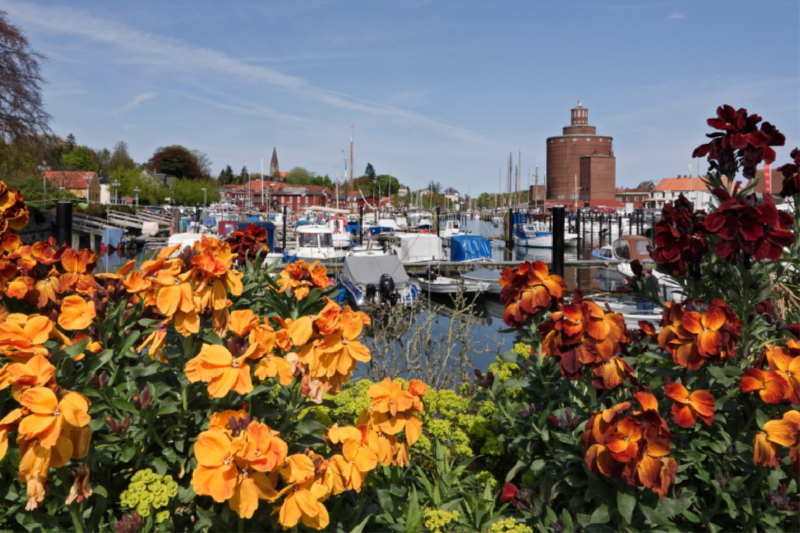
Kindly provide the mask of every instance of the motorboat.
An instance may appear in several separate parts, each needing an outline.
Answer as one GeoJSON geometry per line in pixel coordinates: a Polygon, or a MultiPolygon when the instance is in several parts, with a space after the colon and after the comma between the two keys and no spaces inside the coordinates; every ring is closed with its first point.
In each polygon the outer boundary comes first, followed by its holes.
{"type": "MultiPolygon", "coordinates": [[[[516,246],[540,248],[553,248],[553,233],[543,224],[539,222],[527,222],[514,225],[514,241],[516,246]]],[[[564,246],[577,246],[578,235],[573,233],[564,232],[564,246]]]]}
{"type": "Polygon", "coordinates": [[[610,245],[606,245],[601,247],[597,246],[593,250],[591,254],[594,258],[605,261],[610,262],[617,262],[621,261],[613,255],[613,247],[610,245]]]}
{"type": "Polygon", "coordinates": [[[347,293],[348,298],[354,306],[361,307],[370,302],[376,304],[409,305],[415,304],[418,298],[419,290],[410,280],[402,264],[397,256],[383,255],[381,256],[350,256],[345,258],[340,281],[347,293]]]}
{"type": "Polygon", "coordinates": [[[398,230],[407,230],[408,226],[408,221],[406,217],[405,216],[399,215],[394,218],[398,230]]]}
{"type": "Polygon", "coordinates": [[[458,220],[447,220],[444,226],[440,231],[440,237],[447,239],[461,234],[460,229],[460,224],[458,220]]]}
{"type": "Polygon", "coordinates": [[[450,244],[449,246],[451,262],[491,262],[492,258],[492,253],[491,242],[484,237],[473,235],[457,235],[450,238],[450,244]]]}
{"type": "Polygon", "coordinates": [[[290,262],[295,258],[313,261],[339,261],[345,257],[346,252],[340,250],[336,250],[333,243],[333,232],[329,227],[320,225],[301,225],[296,230],[297,235],[295,249],[287,251],[287,261],[290,262]]]}
{"type": "Polygon", "coordinates": [[[383,226],[379,225],[377,226],[373,226],[368,229],[368,233],[372,236],[387,235],[394,235],[394,229],[388,226],[383,226]]]}
{"type": "Polygon", "coordinates": [[[492,282],[467,279],[463,277],[455,278],[436,275],[430,267],[423,276],[418,277],[418,281],[421,291],[433,294],[453,294],[462,293],[469,294],[480,293],[488,291],[492,282]]]}
{"type": "Polygon", "coordinates": [[[333,234],[332,240],[334,248],[341,249],[350,247],[352,243],[350,233],[347,228],[347,220],[342,217],[333,217],[327,221],[327,226],[332,230],[333,234]]]}
{"type": "Polygon", "coordinates": [[[400,228],[395,219],[389,218],[379,218],[375,226],[380,227],[389,228],[393,231],[398,231],[400,228]]]}
{"type": "Polygon", "coordinates": [[[442,241],[438,236],[431,234],[420,233],[416,234],[406,234],[397,236],[399,244],[391,247],[393,253],[398,256],[403,264],[416,264],[434,261],[445,261],[446,257],[443,251],[442,241]]]}
{"type": "Polygon", "coordinates": [[[479,269],[461,274],[461,278],[469,282],[477,282],[490,283],[486,291],[489,295],[499,295],[502,289],[500,284],[501,270],[492,270],[484,268],[479,268],[479,269]]]}
{"type": "Polygon", "coordinates": [[[504,223],[504,219],[502,217],[496,216],[492,218],[492,223],[493,227],[497,228],[499,227],[503,227],[504,223]]]}

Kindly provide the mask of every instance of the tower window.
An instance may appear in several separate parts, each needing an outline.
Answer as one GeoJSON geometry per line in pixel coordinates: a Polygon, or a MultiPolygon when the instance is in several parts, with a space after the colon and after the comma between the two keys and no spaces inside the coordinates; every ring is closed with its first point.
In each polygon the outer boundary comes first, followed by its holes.
{"type": "Polygon", "coordinates": [[[572,138],[573,142],[577,142],[577,138],[573,138],[573,140],[572,138]]]}
{"type": "Polygon", "coordinates": [[[592,141],[591,140],[591,138],[587,137],[586,140],[588,142],[592,141]]]}

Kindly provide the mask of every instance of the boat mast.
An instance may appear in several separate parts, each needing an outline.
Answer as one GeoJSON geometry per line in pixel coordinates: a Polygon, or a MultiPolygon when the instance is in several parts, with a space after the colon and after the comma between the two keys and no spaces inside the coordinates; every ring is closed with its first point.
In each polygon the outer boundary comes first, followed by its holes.
{"type": "Polygon", "coordinates": [[[354,123],[351,127],[350,157],[350,209],[351,213],[354,213],[353,198],[353,145],[354,123]]]}

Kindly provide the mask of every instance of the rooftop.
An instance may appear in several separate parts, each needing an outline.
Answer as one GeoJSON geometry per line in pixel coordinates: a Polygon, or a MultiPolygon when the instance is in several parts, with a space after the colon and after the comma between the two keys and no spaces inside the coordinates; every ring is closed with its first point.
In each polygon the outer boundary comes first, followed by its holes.
{"type": "Polygon", "coordinates": [[[83,171],[66,171],[62,173],[62,171],[45,171],[43,173],[46,179],[58,188],[71,189],[84,189],[89,186],[96,173],[83,171]]]}

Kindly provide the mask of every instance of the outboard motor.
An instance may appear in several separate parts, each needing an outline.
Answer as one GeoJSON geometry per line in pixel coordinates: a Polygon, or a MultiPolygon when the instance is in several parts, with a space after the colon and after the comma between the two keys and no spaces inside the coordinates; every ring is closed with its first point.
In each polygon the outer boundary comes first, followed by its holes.
{"type": "Polygon", "coordinates": [[[365,299],[368,301],[374,301],[375,299],[376,293],[377,293],[375,285],[370,283],[366,285],[365,294],[365,299]]]}
{"type": "Polygon", "coordinates": [[[380,294],[383,301],[390,300],[395,293],[395,284],[391,274],[386,273],[381,275],[379,283],[380,294]]]}
{"type": "Polygon", "coordinates": [[[435,270],[432,266],[428,266],[426,269],[425,274],[425,278],[429,281],[433,281],[437,276],[435,272],[435,270]]]}

